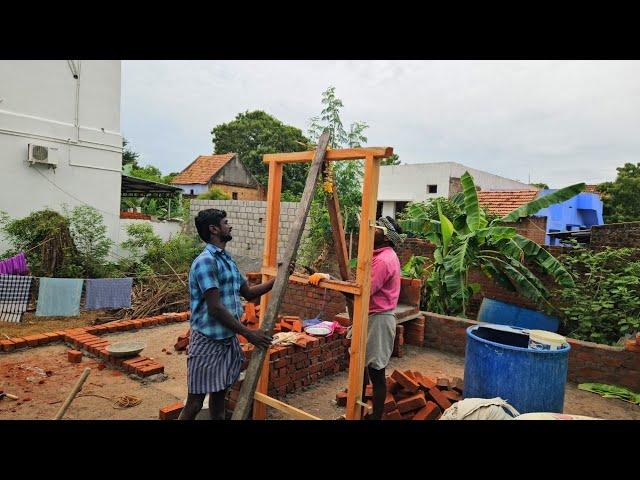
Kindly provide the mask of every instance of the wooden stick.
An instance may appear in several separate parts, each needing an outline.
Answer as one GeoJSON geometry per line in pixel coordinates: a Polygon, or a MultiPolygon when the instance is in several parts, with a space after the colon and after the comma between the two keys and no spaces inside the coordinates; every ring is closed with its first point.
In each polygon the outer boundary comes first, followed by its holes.
{"type": "Polygon", "coordinates": [[[255,400],[278,410],[294,418],[304,420],[321,420],[321,418],[315,416],[307,413],[303,411],[278,400],[261,393],[257,392],[255,394],[255,400]]]}
{"type": "Polygon", "coordinates": [[[78,393],[81,389],[89,374],[91,369],[87,367],[84,370],[81,376],[70,393],[62,406],[53,420],[60,420],[66,412],[72,402],[78,393]]]}
{"type": "MultiPolygon", "coordinates": [[[[270,334],[272,334],[288,283],[288,267],[295,259],[303,231],[304,225],[307,218],[322,166],[330,134],[326,130],[321,136],[306,182],[302,198],[299,205],[297,215],[290,233],[282,264],[279,269],[274,286],[271,292],[269,303],[261,323],[261,329],[270,334]]],[[[253,351],[231,420],[240,420],[247,419],[250,414],[256,388],[266,354],[266,349],[256,347],[253,351]]],[[[277,238],[271,237],[269,246],[277,245],[277,238]]],[[[266,225],[267,229],[275,227],[272,225],[266,225]]],[[[270,205],[271,208],[278,207],[277,205],[270,205]]]]}
{"type": "Polygon", "coordinates": [[[162,259],[169,267],[176,276],[180,281],[183,285],[183,286],[187,287],[186,283],[182,280],[178,274],[170,264],[165,260],[167,259],[162,258],[162,259]]]}

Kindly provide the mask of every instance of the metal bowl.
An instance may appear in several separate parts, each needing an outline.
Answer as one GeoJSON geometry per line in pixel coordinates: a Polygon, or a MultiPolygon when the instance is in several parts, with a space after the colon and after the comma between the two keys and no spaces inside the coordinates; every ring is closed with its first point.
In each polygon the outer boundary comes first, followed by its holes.
{"type": "Polygon", "coordinates": [[[134,356],[141,352],[147,345],[143,342],[137,342],[122,342],[107,346],[106,351],[111,355],[118,357],[123,357],[134,356]]]}

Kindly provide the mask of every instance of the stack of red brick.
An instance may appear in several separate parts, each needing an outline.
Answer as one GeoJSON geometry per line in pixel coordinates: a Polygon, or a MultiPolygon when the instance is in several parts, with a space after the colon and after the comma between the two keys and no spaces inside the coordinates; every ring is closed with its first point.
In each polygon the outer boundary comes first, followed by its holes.
{"type": "Polygon", "coordinates": [[[635,339],[631,339],[626,341],[625,345],[625,349],[629,351],[640,352],[640,333],[637,333],[635,339]]]}
{"type": "MultiPolygon", "coordinates": [[[[417,371],[403,371],[395,370],[387,379],[387,395],[384,406],[383,420],[438,420],[443,412],[454,403],[462,399],[463,383],[461,378],[440,378],[434,379],[424,375],[417,371]]],[[[336,400],[339,406],[346,406],[348,389],[337,393],[336,400]]],[[[369,384],[365,390],[365,399],[368,405],[372,407],[373,386],[369,384]]]]}
{"type": "Polygon", "coordinates": [[[421,316],[416,319],[404,322],[403,324],[397,325],[392,356],[397,357],[402,357],[404,353],[403,348],[403,344],[413,345],[422,347],[424,346],[425,326],[425,320],[424,316],[421,316]]]}
{"type": "Polygon", "coordinates": [[[137,212],[121,211],[120,214],[120,218],[123,219],[134,219],[147,220],[151,220],[151,216],[146,214],[144,214],[137,212]]]}

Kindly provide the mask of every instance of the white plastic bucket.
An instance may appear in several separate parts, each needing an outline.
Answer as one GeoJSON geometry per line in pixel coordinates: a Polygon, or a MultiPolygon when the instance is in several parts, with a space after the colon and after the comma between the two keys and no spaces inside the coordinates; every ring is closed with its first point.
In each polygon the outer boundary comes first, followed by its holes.
{"type": "Polygon", "coordinates": [[[529,330],[529,348],[536,350],[560,350],[566,343],[566,338],[557,334],[543,330],[529,330]]]}

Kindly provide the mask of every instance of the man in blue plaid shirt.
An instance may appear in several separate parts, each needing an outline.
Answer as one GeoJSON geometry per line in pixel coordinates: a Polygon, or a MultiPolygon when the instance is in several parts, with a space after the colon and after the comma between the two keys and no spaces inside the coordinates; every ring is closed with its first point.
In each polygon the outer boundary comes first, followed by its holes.
{"type": "Polygon", "coordinates": [[[224,210],[208,209],[199,212],[194,222],[199,235],[207,244],[204,250],[193,262],[189,275],[191,314],[190,320],[191,328],[188,357],[188,397],[179,419],[194,419],[201,409],[205,396],[209,393],[209,408],[211,419],[224,420],[226,390],[236,382],[239,376],[244,357],[236,334],[240,334],[258,348],[269,348],[272,337],[261,330],[251,330],[240,322],[243,312],[240,295],[250,301],[272,290],[275,279],[250,287],[231,256],[225,250],[226,244],[232,240],[231,229],[224,210]]]}

